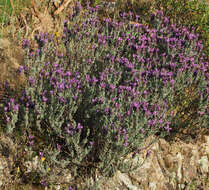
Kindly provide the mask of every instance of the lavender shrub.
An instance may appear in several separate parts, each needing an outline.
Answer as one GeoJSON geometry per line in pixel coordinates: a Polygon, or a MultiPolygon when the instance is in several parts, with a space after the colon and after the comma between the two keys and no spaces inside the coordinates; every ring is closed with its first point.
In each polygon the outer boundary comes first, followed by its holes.
{"type": "MultiPolygon", "coordinates": [[[[131,172],[130,163],[124,163],[125,156],[132,152],[139,153],[145,139],[151,135],[156,134],[160,137],[167,135],[178,126],[177,120],[169,111],[175,108],[176,103],[175,94],[182,91],[191,84],[196,84],[196,91],[198,120],[203,127],[208,127],[208,115],[209,75],[207,69],[208,63],[204,61],[202,53],[202,44],[198,39],[198,35],[188,31],[185,27],[179,28],[169,23],[169,19],[163,16],[163,12],[159,11],[151,17],[155,19],[155,28],[151,29],[142,25],[130,25],[126,19],[126,13],[121,14],[123,22],[113,22],[107,19],[101,22],[97,19],[97,10],[89,7],[84,19],[79,18],[81,7],[77,6],[71,18],[71,23],[65,22],[62,40],[66,51],[62,54],[58,54],[58,46],[48,34],[42,34],[36,37],[39,47],[36,51],[32,51],[27,40],[22,43],[26,53],[24,72],[28,77],[28,85],[20,99],[16,101],[12,98],[4,108],[8,131],[11,135],[19,123],[28,136],[29,144],[32,157],[40,151],[42,152],[41,158],[46,158],[41,170],[41,177],[53,176],[52,171],[48,172],[47,165],[51,168],[57,165],[63,168],[71,167],[75,175],[82,175],[81,168],[97,169],[104,176],[112,176],[115,170],[119,169],[124,172],[131,172]],[[34,139],[31,135],[41,138],[45,146],[40,145],[38,150],[34,143],[34,139]]],[[[20,68],[19,73],[24,69],[20,68]]]]}

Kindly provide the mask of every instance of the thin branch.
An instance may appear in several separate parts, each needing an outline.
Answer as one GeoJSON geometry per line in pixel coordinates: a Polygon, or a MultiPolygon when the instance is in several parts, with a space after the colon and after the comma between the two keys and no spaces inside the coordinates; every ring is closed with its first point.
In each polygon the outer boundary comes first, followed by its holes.
{"type": "Polygon", "coordinates": [[[72,3],[72,0],[65,0],[63,3],[53,14],[56,15],[60,14],[68,5],[71,1],[72,3]]]}
{"type": "Polygon", "coordinates": [[[24,39],[28,34],[28,26],[25,18],[20,12],[21,17],[22,17],[25,24],[26,30],[26,34],[25,32],[24,39]]]}
{"type": "MultiPolygon", "coordinates": [[[[14,4],[13,5],[13,0],[10,0],[10,3],[12,7],[13,11],[15,11],[14,4]]],[[[13,12],[12,13],[13,15],[13,12]]]]}

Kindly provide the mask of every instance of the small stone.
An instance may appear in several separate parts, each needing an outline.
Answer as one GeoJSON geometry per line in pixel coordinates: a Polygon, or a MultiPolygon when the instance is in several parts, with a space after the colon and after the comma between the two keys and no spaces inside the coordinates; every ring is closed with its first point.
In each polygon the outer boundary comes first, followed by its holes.
{"type": "Polygon", "coordinates": [[[207,156],[203,156],[200,160],[198,160],[199,165],[200,163],[200,167],[202,171],[202,172],[207,173],[209,170],[208,171],[209,163],[207,156]]]}

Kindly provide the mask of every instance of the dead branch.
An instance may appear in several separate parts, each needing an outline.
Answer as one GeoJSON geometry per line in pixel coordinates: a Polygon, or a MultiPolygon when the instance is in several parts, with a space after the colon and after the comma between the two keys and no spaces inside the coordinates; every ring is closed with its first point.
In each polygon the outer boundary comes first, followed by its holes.
{"type": "Polygon", "coordinates": [[[24,16],[20,13],[21,17],[22,17],[25,24],[26,30],[26,34],[24,35],[24,39],[28,34],[28,27],[27,22],[24,16]]]}
{"type": "Polygon", "coordinates": [[[70,2],[72,2],[72,0],[65,0],[62,4],[53,14],[54,16],[59,14],[67,7],[70,2]]]}
{"type": "Polygon", "coordinates": [[[44,22],[43,21],[44,16],[42,15],[46,15],[48,10],[48,7],[45,8],[44,13],[41,13],[38,9],[36,4],[34,0],[32,0],[32,5],[35,15],[36,16],[37,16],[40,21],[40,22],[44,22]]]}
{"type": "Polygon", "coordinates": [[[10,3],[12,7],[13,11],[15,11],[14,4],[13,5],[13,0],[10,0],[10,3]]]}

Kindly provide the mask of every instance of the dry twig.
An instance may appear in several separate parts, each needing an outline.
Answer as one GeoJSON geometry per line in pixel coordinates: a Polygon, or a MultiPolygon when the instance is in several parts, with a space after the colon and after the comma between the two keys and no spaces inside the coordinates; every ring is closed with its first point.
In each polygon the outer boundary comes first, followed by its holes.
{"type": "Polygon", "coordinates": [[[21,17],[22,17],[25,24],[26,30],[26,34],[25,32],[24,39],[28,34],[28,26],[25,18],[20,12],[21,17]]]}
{"type": "Polygon", "coordinates": [[[13,0],[10,0],[10,3],[12,7],[13,11],[15,10],[13,2],[13,0]]]}
{"type": "Polygon", "coordinates": [[[49,7],[46,7],[43,14],[39,11],[34,0],[32,0],[32,6],[35,14],[38,18],[40,21],[41,22],[43,23],[43,19],[45,15],[46,17],[47,12],[49,7]]]}
{"type": "Polygon", "coordinates": [[[67,7],[70,2],[72,2],[72,0],[65,0],[59,8],[53,13],[54,15],[54,16],[59,14],[67,7]]]}

